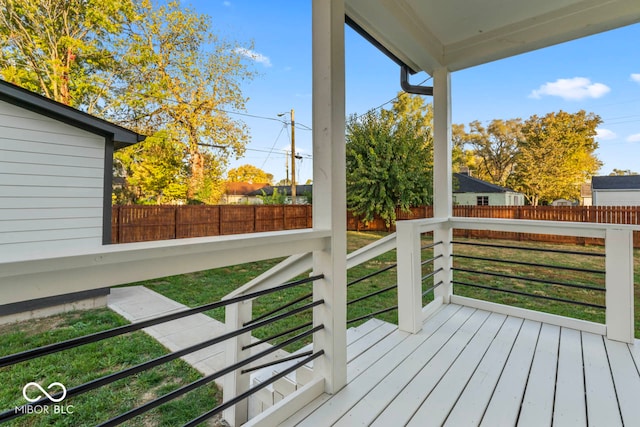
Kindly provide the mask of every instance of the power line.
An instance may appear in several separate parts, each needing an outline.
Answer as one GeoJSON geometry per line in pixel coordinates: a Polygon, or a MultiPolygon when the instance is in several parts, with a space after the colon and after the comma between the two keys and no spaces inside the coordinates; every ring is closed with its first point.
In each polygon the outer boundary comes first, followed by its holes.
{"type": "MultiPolygon", "coordinates": [[[[396,95],[396,96],[385,102],[373,108],[362,114],[357,115],[356,113],[355,118],[361,117],[363,115],[377,110],[380,109],[386,105],[399,99],[399,95],[396,95]]],[[[432,76],[429,76],[421,82],[417,84],[419,86],[423,84],[432,79],[432,76]]]]}

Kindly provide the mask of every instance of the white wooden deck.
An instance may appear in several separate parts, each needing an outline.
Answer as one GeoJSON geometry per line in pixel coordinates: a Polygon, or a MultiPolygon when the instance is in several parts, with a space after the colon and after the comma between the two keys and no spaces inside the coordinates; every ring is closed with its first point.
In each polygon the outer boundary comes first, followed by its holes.
{"type": "Polygon", "coordinates": [[[442,426],[640,426],[640,342],[631,346],[593,334],[451,304],[445,306],[427,321],[420,333],[413,335],[388,328],[367,335],[359,340],[361,352],[351,355],[348,367],[348,385],[334,396],[322,395],[287,420],[282,426],[442,426]]]}

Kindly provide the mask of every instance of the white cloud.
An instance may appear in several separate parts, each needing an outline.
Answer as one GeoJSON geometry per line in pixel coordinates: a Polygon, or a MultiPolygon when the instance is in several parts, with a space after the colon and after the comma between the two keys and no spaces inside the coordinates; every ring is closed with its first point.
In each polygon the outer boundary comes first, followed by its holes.
{"type": "Polygon", "coordinates": [[[614,132],[608,129],[602,128],[597,128],[596,131],[596,137],[600,140],[611,140],[616,138],[617,136],[618,135],[614,132]]]}
{"type": "Polygon", "coordinates": [[[640,83],[640,73],[632,73],[630,76],[632,81],[634,81],[638,83],[640,83]]]}
{"type": "Polygon", "coordinates": [[[239,47],[234,50],[234,52],[239,54],[249,59],[262,64],[266,67],[271,67],[272,65],[269,57],[249,49],[239,47]]]}
{"type": "Polygon", "coordinates": [[[548,82],[541,86],[537,90],[533,90],[529,96],[532,98],[538,99],[544,96],[557,96],[567,100],[579,100],[587,98],[599,98],[610,92],[610,88],[602,83],[592,83],[590,79],[582,77],[576,77],[568,79],[559,79],[554,82],[548,82]]]}
{"type": "Polygon", "coordinates": [[[626,140],[626,141],[631,142],[640,142],[640,133],[636,134],[634,134],[627,137],[626,140]]]}

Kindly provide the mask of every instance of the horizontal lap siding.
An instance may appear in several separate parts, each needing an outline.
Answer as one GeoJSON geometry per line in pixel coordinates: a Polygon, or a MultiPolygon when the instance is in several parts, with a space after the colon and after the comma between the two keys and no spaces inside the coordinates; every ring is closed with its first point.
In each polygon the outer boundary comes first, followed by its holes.
{"type": "Polygon", "coordinates": [[[104,152],[105,138],[13,105],[0,101],[0,258],[22,258],[69,249],[95,248],[102,245],[104,152]]]}

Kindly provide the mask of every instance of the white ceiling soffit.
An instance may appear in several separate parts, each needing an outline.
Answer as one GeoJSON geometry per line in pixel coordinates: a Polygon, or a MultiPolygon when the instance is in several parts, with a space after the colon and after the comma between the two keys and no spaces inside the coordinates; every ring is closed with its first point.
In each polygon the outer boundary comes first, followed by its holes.
{"type": "Polygon", "coordinates": [[[455,71],[635,23],[640,22],[640,0],[345,0],[346,15],[391,53],[415,71],[425,71],[431,75],[434,69],[443,66],[455,71]]]}

